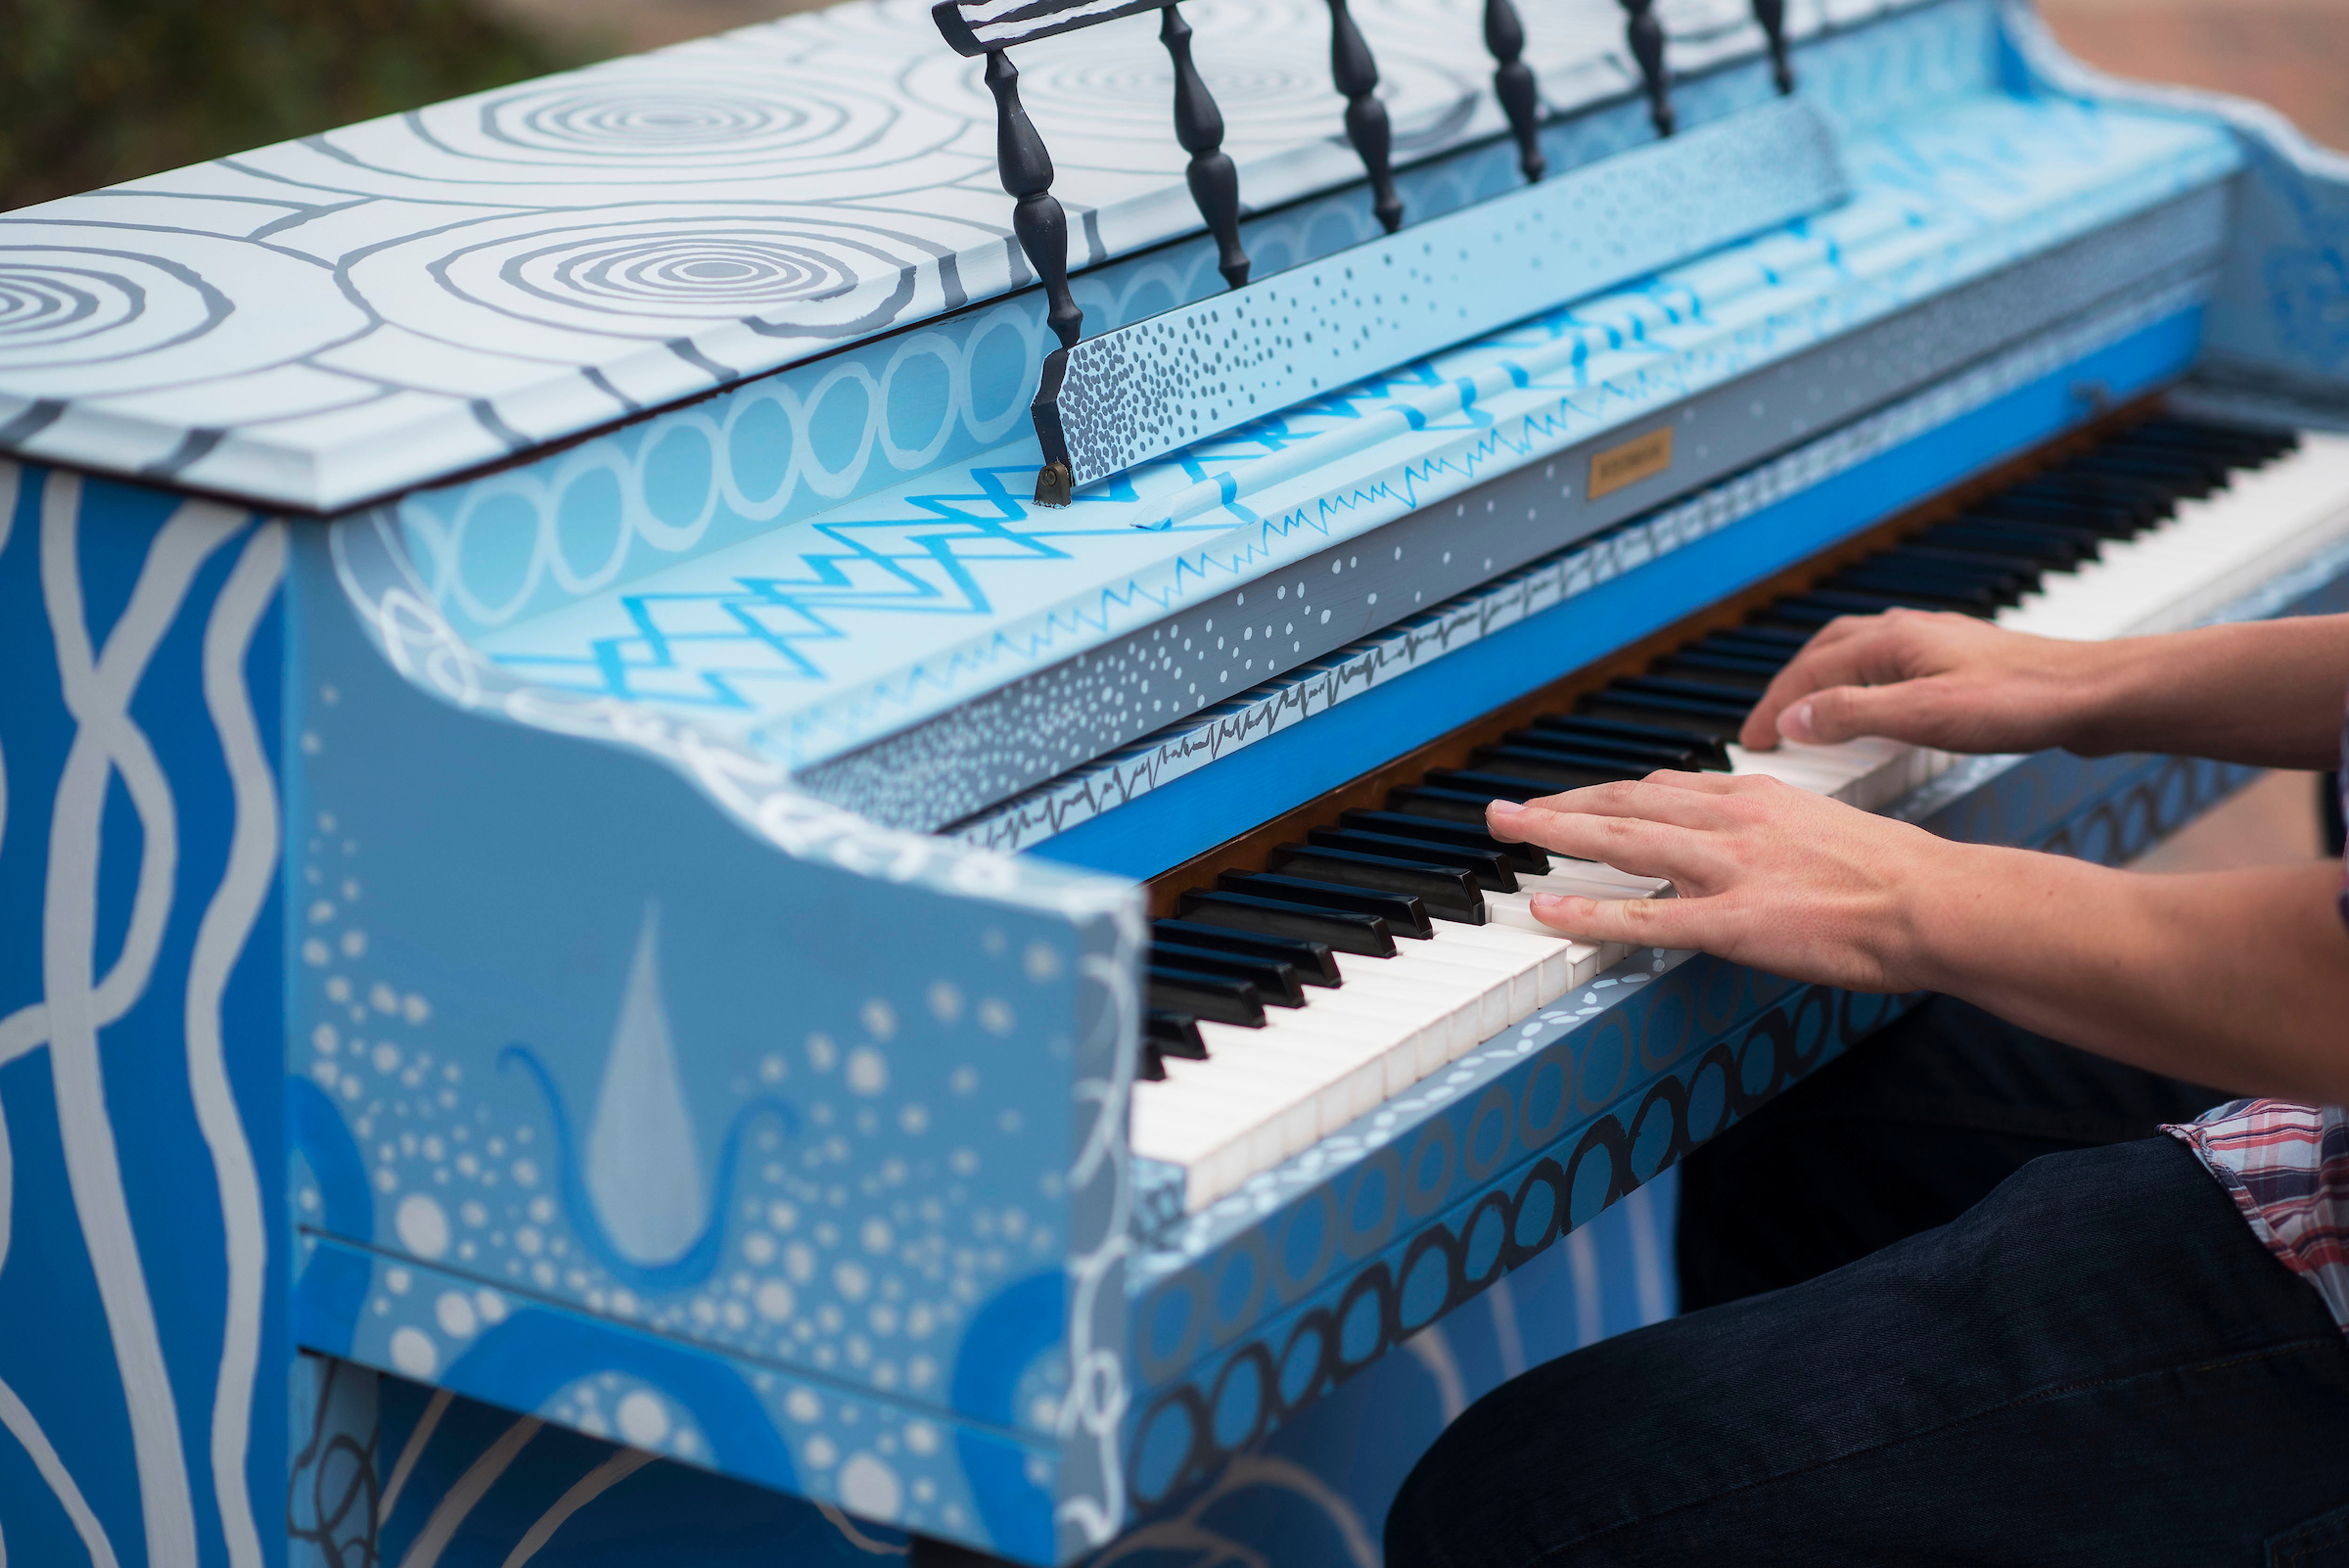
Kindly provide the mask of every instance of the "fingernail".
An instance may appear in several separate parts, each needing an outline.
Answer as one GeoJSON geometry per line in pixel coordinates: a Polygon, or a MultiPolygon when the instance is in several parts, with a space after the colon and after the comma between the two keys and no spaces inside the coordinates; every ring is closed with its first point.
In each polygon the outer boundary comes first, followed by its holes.
{"type": "Polygon", "coordinates": [[[1495,799],[1489,803],[1488,809],[1489,814],[1501,815],[1512,815],[1524,811],[1525,807],[1519,803],[1501,799],[1495,799]]]}
{"type": "Polygon", "coordinates": [[[1813,702],[1806,700],[1796,704],[1782,715],[1779,723],[1780,732],[1787,738],[1804,743],[1812,742],[1813,735],[1813,702]]]}

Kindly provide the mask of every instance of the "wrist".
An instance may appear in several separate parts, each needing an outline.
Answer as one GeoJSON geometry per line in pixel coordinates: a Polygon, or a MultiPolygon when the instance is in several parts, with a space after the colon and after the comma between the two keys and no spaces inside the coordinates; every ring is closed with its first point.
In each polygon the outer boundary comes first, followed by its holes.
{"type": "Polygon", "coordinates": [[[2040,902],[2048,892],[2040,884],[2058,857],[1996,846],[1956,843],[1936,838],[1932,853],[1918,857],[1904,884],[1904,907],[1897,925],[1902,945],[1890,967],[1901,988],[1967,995],[1978,987],[1986,973],[1999,969],[2027,908],[2040,902]]]}
{"type": "Polygon", "coordinates": [[[2064,655],[2058,662],[2054,746],[2084,757],[2101,757],[2133,749],[2137,715],[2148,696],[2163,684],[2157,668],[2162,661],[2148,656],[2156,645],[2153,639],[2136,638],[2104,642],[2063,643],[2064,655]]]}

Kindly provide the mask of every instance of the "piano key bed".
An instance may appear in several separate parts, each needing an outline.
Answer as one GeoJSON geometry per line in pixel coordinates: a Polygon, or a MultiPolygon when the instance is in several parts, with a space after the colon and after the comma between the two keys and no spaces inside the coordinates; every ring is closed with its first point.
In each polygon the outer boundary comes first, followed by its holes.
{"type": "MultiPolygon", "coordinates": [[[[707,1558],[755,1527],[798,1563],[963,1546],[1046,1565],[1227,1531],[1267,1561],[1364,1561],[1388,1487],[1468,1385],[1563,1342],[1496,1283],[1562,1279],[1681,1156],[1911,1004],[1790,984],[1702,956],[1574,944],[1531,917],[1538,891],[1670,897],[1663,885],[1488,838],[1482,806],[1670,766],[1763,772],[1954,835],[2125,861],[2251,776],[2177,758],[1950,758],[1876,742],[1743,752],[1737,722],[1805,635],[1835,615],[1918,604],[2081,638],[2349,606],[2349,461],[2338,374],[2294,326],[2336,305],[2244,287],[2349,210],[2349,181],[2254,114],[2150,98],[2077,75],[2024,18],[1973,0],[1806,11],[1771,37],[1736,4],[1649,36],[1609,0],[1484,50],[1481,5],[1359,4],[1363,49],[1307,132],[1288,77],[1225,86],[1220,49],[1328,65],[1330,13],[1237,7],[1031,36],[1055,7],[957,6],[982,56],[1012,35],[1079,268],[1058,310],[1035,166],[986,134],[1015,83],[941,51],[921,12],[882,0],[0,218],[0,287],[48,305],[0,320],[0,621],[29,698],[0,703],[0,908],[41,954],[1,969],[0,1391],[55,1518],[7,1512],[19,1558],[78,1561],[94,1530],[162,1560],[415,1561],[460,1546],[559,1567],[597,1560],[590,1520],[707,1558]],[[1541,250],[1493,224],[1457,274],[1534,291],[1419,357],[1029,501],[1050,454],[1022,419],[1059,340],[1075,376],[1279,289],[1367,310],[1344,268],[1497,211],[1549,213],[1599,190],[1621,210],[1574,219],[1652,272],[1536,299],[1541,250]],[[879,183],[854,151],[744,152],[772,109],[846,80],[930,148],[879,183]],[[1230,123],[1082,139],[1103,62],[1190,57],[1230,123]],[[1707,140],[1804,150],[1757,219],[1639,206],[1666,175],[1703,196],[1707,140]],[[592,106],[639,93],[714,111],[714,149],[642,148],[592,106]],[[690,301],[714,246],[769,282],[820,260],[839,290],[690,301]],[[1375,1464],[1310,1447],[1420,1367],[1443,1397],[1365,1414],[1375,1464]],[[601,271],[507,254],[546,224],[633,257],[601,271]],[[50,1453],[116,1452],[137,1489],[63,1489],[50,1453]],[[1323,1510],[1339,1544],[1302,1546],[1256,1486],[1323,1510]],[[59,282],[58,248],[118,250],[157,253],[59,282]],[[836,239],[886,208],[912,258],[836,239]],[[415,200],[458,228],[405,236],[415,200]],[[1394,167],[1368,125],[1392,99],[1394,167]]],[[[1616,1236],[1645,1313],[1665,1310],[1652,1226],[1616,1236]]]]}

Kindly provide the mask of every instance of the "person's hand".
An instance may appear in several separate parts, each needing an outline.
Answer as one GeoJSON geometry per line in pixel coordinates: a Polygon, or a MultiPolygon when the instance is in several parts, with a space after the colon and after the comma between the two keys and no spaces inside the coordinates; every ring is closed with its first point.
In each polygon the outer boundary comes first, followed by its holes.
{"type": "Polygon", "coordinates": [[[2100,701],[2098,676],[2108,656],[2104,645],[2057,640],[2009,631],[1964,614],[1895,609],[1880,615],[1840,619],[1825,625],[1774,678],[1745,721],[1739,740],[1748,749],[1769,750],[1781,739],[1825,745],[1868,734],[1949,751],[1978,754],[2023,752],[2079,744],[2084,721],[2100,701]]]}
{"type": "Polygon", "coordinates": [[[1497,800],[1487,809],[1492,834],[1674,883],[1678,898],[1611,900],[1538,895],[1531,902],[1537,918],[1584,941],[1699,949],[1785,977],[1870,992],[1901,992],[1930,984],[1918,921],[1922,899],[1950,893],[1965,851],[1910,824],[1883,818],[1768,777],[1663,771],[1636,782],[1610,783],[1515,805],[1497,800]]]}

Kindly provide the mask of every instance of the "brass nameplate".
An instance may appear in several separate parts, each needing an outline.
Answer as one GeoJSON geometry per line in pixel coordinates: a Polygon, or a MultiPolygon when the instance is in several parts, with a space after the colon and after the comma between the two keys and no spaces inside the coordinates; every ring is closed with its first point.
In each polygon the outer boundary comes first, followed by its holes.
{"type": "Polygon", "coordinates": [[[1588,489],[1589,497],[1593,500],[1640,481],[1659,475],[1671,467],[1674,430],[1668,425],[1592,455],[1588,489]]]}

